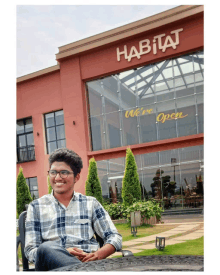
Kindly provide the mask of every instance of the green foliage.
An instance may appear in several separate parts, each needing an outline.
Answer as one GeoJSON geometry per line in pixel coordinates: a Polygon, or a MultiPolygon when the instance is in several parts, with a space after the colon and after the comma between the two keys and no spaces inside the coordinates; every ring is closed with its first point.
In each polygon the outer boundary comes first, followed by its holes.
{"type": "Polygon", "coordinates": [[[126,209],[127,218],[130,219],[130,213],[136,211],[140,211],[142,219],[148,219],[155,216],[159,221],[161,218],[161,213],[165,211],[160,207],[160,204],[153,199],[150,200],[146,201],[139,201],[134,203],[126,209]]]}
{"type": "Polygon", "coordinates": [[[91,158],[89,161],[89,169],[86,184],[86,195],[95,197],[102,205],[103,203],[102,191],[100,181],[98,175],[96,162],[94,158],[91,158]]]}
{"type": "Polygon", "coordinates": [[[146,201],[139,201],[135,202],[130,206],[125,206],[125,205],[121,203],[109,204],[104,204],[105,209],[109,214],[112,219],[120,219],[125,218],[129,220],[130,220],[130,213],[136,211],[140,211],[141,213],[142,220],[151,218],[152,217],[156,216],[159,221],[161,219],[161,215],[164,210],[160,207],[160,204],[153,199],[146,201]]]}
{"type": "Polygon", "coordinates": [[[126,218],[126,207],[121,203],[113,203],[115,204],[111,203],[113,204],[105,204],[103,205],[105,209],[113,220],[126,218]]]}
{"type": "Polygon", "coordinates": [[[51,194],[52,190],[52,188],[50,182],[49,175],[47,178],[48,192],[48,194],[51,194]]]}
{"type": "Polygon", "coordinates": [[[130,148],[127,148],[126,153],[126,160],[124,177],[122,183],[122,193],[123,203],[126,207],[127,206],[131,205],[135,200],[141,200],[141,189],[139,180],[139,176],[137,171],[137,167],[134,156],[130,148]]]}
{"type": "Polygon", "coordinates": [[[17,178],[17,198],[16,196],[17,204],[17,215],[19,216],[22,212],[26,210],[26,209],[25,205],[30,203],[32,200],[32,198],[29,189],[28,184],[27,186],[25,178],[23,174],[23,170],[21,166],[19,169],[19,172],[17,178]]]}

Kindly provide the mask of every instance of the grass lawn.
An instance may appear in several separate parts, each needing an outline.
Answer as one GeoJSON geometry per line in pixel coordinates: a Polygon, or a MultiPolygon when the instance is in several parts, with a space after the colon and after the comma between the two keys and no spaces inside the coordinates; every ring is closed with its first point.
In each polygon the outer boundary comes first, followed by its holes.
{"type": "Polygon", "coordinates": [[[153,225],[145,224],[137,228],[137,235],[135,238],[131,232],[131,228],[130,223],[127,223],[123,224],[115,224],[116,227],[118,231],[122,236],[122,240],[125,241],[131,240],[139,238],[144,237],[155,234],[159,234],[160,233],[174,228],[178,226],[179,225],[153,225]]]}
{"type": "MultiPolygon", "coordinates": [[[[159,251],[159,250],[155,249],[157,248],[144,250],[143,251],[138,253],[134,253],[134,256],[141,256],[160,255],[204,255],[204,237],[199,238],[194,240],[189,240],[183,243],[176,244],[172,245],[169,245],[165,246],[164,250],[159,251]]],[[[114,258],[119,257],[123,257],[121,256],[114,256],[114,258]]]]}

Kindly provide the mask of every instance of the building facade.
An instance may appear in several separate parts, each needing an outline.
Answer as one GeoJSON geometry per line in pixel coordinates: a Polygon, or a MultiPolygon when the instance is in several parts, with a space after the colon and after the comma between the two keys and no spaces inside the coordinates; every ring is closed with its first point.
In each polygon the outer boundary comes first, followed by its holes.
{"type": "Polygon", "coordinates": [[[82,157],[84,165],[80,180],[76,184],[75,190],[84,194],[88,170],[89,158],[94,157],[97,162],[99,176],[102,186],[103,198],[111,200],[121,200],[122,181],[125,167],[126,148],[130,147],[136,159],[143,198],[147,200],[151,198],[162,199],[165,209],[187,209],[193,207],[203,207],[203,169],[204,165],[203,150],[204,139],[203,118],[204,71],[203,40],[203,23],[204,11],[203,6],[181,6],[147,18],[61,47],[56,55],[57,65],[22,77],[17,78],[17,171],[21,165],[32,195],[38,197],[48,193],[47,185],[48,155],[57,148],[67,147],[75,151],[82,157]]]}

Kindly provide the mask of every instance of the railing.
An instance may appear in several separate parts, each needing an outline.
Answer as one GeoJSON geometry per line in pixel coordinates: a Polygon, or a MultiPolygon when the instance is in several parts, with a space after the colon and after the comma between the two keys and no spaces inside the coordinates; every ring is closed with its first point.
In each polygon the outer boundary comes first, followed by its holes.
{"type": "Polygon", "coordinates": [[[35,146],[32,145],[32,146],[25,147],[21,148],[17,148],[17,162],[24,162],[31,161],[35,160],[35,146]]]}

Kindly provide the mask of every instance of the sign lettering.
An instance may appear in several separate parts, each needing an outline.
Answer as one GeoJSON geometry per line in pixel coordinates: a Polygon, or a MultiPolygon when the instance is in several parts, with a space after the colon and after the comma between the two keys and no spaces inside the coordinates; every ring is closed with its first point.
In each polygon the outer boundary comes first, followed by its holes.
{"type": "Polygon", "coordinates": [[[138,49],[134,46],[132,46],[128,54],[127,44],[126,46],[125,44],[123,50],[120,50],[118,46],[118,48],[116,48],[117,57],[117,61],[121,61],[121,56],[125,56],[123,57],[130,62],[132,58],[136,57],[136,58],[140,59],[142,55],[150,53],[153,48],[153,54],[157,54],[158,49],[162,51],[163,52],[165,52],[167,48],[171,47],[174,49],[176,49],[180,42],[179,35],[179,33],[183,31],[183,28],[175,30],[174,30],[170,32],[170,35],[162,34],[153,37],[153,44],[151,47],[150,43],[152,42],[148,39],[146,39],[139,41],[139,52],[138,49]],[[163,44],[162,38],[165,37],[164,43],[163,44]]]}
{"type": "MultiPolygon", "coordinates": [[[[178,113],[173,113],[169,114],[159,113],[156,119],[156,121],[163,123],[168,120],[180,119],[184,118],[188,116],[188,114],[184,115],[183,114],[182,112],[176,112],[178,113]]],[[[153,109],[144,109],[144,107],[141,108],[134,109],[125,112],[125,116],[126,118],[144,115],[147,113],[152,115],[153,109]]]]}

